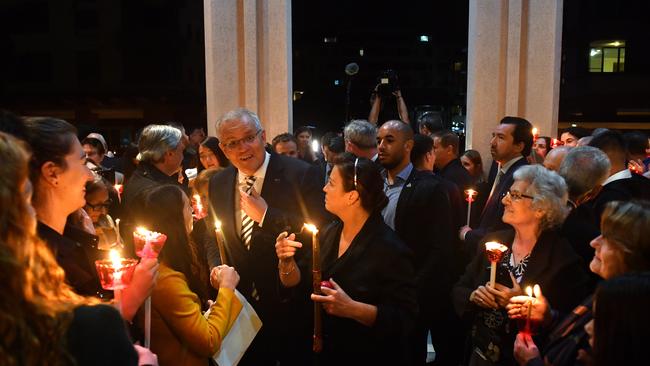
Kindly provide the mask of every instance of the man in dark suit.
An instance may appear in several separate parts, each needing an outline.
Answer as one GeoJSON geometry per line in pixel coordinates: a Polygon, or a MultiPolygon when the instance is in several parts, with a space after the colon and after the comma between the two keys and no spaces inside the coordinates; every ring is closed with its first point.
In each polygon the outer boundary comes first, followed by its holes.
{"type": "Polygon", "coordinates": [[[180,185],[178,175],[182,167],[183,153],[185,146],[182,131],[175,127],[166,125],[149,125],[143,130],[138,143],[139,153],[138,158],[140,162],[134,173],[125,186],[122,198],[122,205],[125,213],[130,213],[133,204],[142,192],[153,187],[165,184],[180,185]]]}
{"type": "Polygon", "coordinates": [[[600,219],[607,203],[613,201],[625,201],[633,199],[650,200],[650,180],[640,175],[631,173],[627,165],[627,153],[625,141],[622,135],[615,131],[606,131],[597,135],[590,141],[589,146],[598,148],[604,152],[608,156],[611,165],[609,177],[606,179],[600,192],[591,203],[594,215],[597,221],[598,228],[600,226],[600,219]]]}
{"type": "Polygon", "coordinates": [[[468,171],[463,167],[458,155],[459,147],[459,139],[458,135],[448,130],[442,130],[433,134],[433,144],[435,156],[435,164],[436,172],[443,178],[455,184],[461,194],[472,185],[472,179],[468,171]]]}
{"type": "Polygon", "coordinates": [[[275,253],[275,238],[283,231],[298,232],[306,221],[322,227],[321,219],[324,215],[324,201],[322,189],[322,179],[316,165],[310,165],[300,160],[266,152],[264,148],[266,136],[257,115],[245,109],[236,109],[225,114],[217,123],[216,128],[221,147],[232,165],[216,174],[211,180],[209,189],[211,206],[216,217],[221,221],[226,243],[226,263],[235,267],[241,278],[237,288],[247,299],[255,309],[263,322],[263,326],[241,361],[241,365],[275,365],[279,361],[282,365],[303,363],[311,351],[309,345],[310,314],[309,310],[309,285],[303,286],[304,293],[300,293],[299,300],[286,298],[278,277],[278,259],[275,253]],[[301,322],[290,321],[289,315],[301,322]]]}
{"type": "Polygon", "coordinates": [[[436,350],[436,362],[443,363],[452,360],[456,352],[459,357],[463,349],[453,349],[454,344],[462,344],[462,338],[454,336],[453,332],[445,326],[453,315],[450,299],[450,290],[455,278],[452,278],[455,247],[452,243],[455,232],[449,197],[439,178],[425,172],[421,172],[414,168],[410,161],[410,155],[414,142],[413,132],[410,126],[400,121],[393,120],[383,124],[377,133],[378,151],[378,160],[384,168],[385,190],[390,202],[382,212],[385,221],[414,252],[418,301],[420,309],[420,320],[413,341],[413,364],[424,364],[426,354],[425,350],[427,331],[431,330],[433,344],[436,350]]]}
{"type": "Polygon", "coordinates": [[[505,116],[492,134],[491,145],[491,154],[494,161],[499,165],[491,175],[490,180],[492,188],[480,218],[478,229],[473,229],[466,225],[461,228],[459,234],[460,239],[465,241],[465,247],[470,253],[475,250],[481,238],[489,232],[505,229],[511,227],[502,221],[504,209],[502,198],[514,182],[513,175],[518,168],[528,164],[525,157],[530,154],[533,142],[532,125],[525,119],[518,117],[505,116]]]}

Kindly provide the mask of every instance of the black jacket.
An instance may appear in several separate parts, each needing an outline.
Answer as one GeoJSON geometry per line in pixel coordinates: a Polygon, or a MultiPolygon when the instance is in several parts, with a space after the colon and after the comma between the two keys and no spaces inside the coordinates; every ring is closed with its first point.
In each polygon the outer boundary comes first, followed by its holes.
{"type": "Polygon", "coordinates": [[[62,235],[43,223],[39,222],[37,227],[37,231],[40,238],[44,240],[53,253],[59,265],[64,269],[66,281],[73,289],[76,293],[86,296],[95,296],[106,299],[112,298],[112,291],[102,289],[96,269],[95,264],[95,260],[102,259],[106,259],[106,252],[102,251],[98,249],[98,237],[81,230],[68,225],[65,228],[64,235],[62,235]]]}
{"type": "Polygon", "coordinates": [[[464,191],[472,186],[472,179],[468,171],[463,167],[459,157],[450,161],[446,166],[439,170],[439,175],[445,179],[455,184],[458,188],[460,192],[464,192],[464,191]]]}
{"type": "Polygon", "coordinates": [[[377,306],[377,317],[373,327],[367,327],[353,320],[323,314],[323,364],[348,364],[387,365],[408,364],[410,346],[406,340],[417,316],[417,304],[411,253],[394,232],[384,223],[380,214],[376,213],[371,215],[343,255],[338,257],[339,240],[343,224],[337,220],[321,234],[323,279],[332,278],[353,300],[377,306]]]}
{"type": "Polygon", "coordinates": [[[138,355],[129,337],[123,320],[117,310],[111,306],[105,305],[97,305],[95,306],[82,306],[75,308],[72,321],[67,331],[67,348],[79,366],[88,365],[138,365],[138,355]]]}
{"type": "Polygon", "coordinates": [[[449,292],[454,280],[453,275],[453,266],[457,249],[453,244],[453,239],[458,229],[454,224],[450,199],[442,183],[441,179],[433,175],[413,169],[411,173],[404,184],[398,200],[395,217],[395,231],[401,239],[414,253],[415,276],[421,305],[425,303],[430,305],[425,311],[433,312],[442,305],[442,301],[434,301],[449,292]]]}

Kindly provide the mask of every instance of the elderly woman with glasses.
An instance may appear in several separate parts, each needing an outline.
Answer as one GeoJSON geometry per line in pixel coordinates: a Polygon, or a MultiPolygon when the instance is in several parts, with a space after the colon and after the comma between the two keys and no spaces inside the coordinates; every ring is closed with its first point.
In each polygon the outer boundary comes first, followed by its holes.
{"type": "MultiPolygon", "coordinates": [[[[321,284],[322,295],[312,294],[310,299],[321,304],[325,312],[323,316],[323,339],[322,364],[409,364],[407,335],[415,319],[417,308],[412,260],[409,251],[392,229],[385,224],[380,212],[387,203],[379,168],[368,159],[357,158],[346,152],[335,164],[328,181],[324,188],[326,209],[339,218],[320,232],[322,272],[323,279],[329,279],[329,283],[321,284]]],[[[275,249],[279,259],[279,277],[285,287],[298,287],[302,275],[311,277],[309,273],[302,274],[294,259],[294,255],[303,245],[296,240],[294,233],[287,237],[279,236],[275,249]]]]}
{"type": "Polygon", "coordinates": [[[542,288],[548,300],[560,311],[568,311],[580,301],[589,291],[589,282],[579,258],[567,241],[558,235],[557,229],[566,216],[567,186],[559,175],[538,165],[521,167],[514,175],[514,183],[502,200],[505,207],[502,221],[512,226],[512,230],[490,233],[483,238],[483,243],[494,241],[503,244],[507,248],[497,266],[497,282],[493,287],[489,284],[490,264],[483,249],[479,251],[454,288],[453,299],[457,312],[472,324],[469,357],[469,365],[514,365],[512,348],[517,330],[517,324],[509,320],[505,308],[511,297],[523,294],[523,288],[537,284],[542,288]]]}

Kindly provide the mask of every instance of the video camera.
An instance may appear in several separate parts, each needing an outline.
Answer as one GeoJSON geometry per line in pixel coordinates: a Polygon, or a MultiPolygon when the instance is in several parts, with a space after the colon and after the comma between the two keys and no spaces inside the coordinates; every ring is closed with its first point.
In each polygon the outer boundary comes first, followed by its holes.
{"type": "Polygon", "coordinates": [[[382,97],[387,97],[391,96],[393,92],[399,90],[398,79],[397,75],[395,71],[391,69],[388,69],[381,72],[377,79],[377,93],[382,97]]]}

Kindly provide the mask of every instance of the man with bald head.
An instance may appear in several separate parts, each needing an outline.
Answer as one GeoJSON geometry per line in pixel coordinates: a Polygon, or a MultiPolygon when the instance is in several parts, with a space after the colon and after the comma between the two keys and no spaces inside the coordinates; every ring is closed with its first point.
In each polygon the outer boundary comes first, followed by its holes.
{"type": "Polygon", "coordinates": [[[558,172],[563,160],[568,153],[570,151],[571,147],[564,146],[560,146],[553,149],[548,152],[545,158],[543,163],[544,167],[552,171],[558,172]]]}
{"type": "Polygon", "coordinates": [[[386,169],[383,173],[385,192],[390,202],[382,212],[385,221],[414,252],[414,259],[418,300],[421,311],[419,325],[411,341],[413,345],[413,360],[410,364],[424,364],[426,356],[426,331],[431,330],[433,344],[436,350],[436,360],[450,360],[456,353],[452,347],[462,343],[460,336],[456,339],[450,329],[458,328],[443,326],[454,319],[450,299],[450,289],[454,280],[452,267],[455,251],[452,241],[457,228],[453,228],[450,200],[439,177],[414,169],[410,159],[410,154],[414,144],[414,134],[410,126],[400,121],[393,120],[382,124],[377,133],[378,162],[386,169]]]}
{"type": "MultiPolygon", "coordinates": [[[[220,146],[232,165],[220,171],[211,178],[209,188],[211,210],[221,222],[225,241],[225,254],[228,265],[235,267],[241,278],[237,288],[252,305],[263,322],[263,326],[241,360],[240,365],[296,365],[307,364],[310,351],[311,333],[309,322],[295,322],[290,319],[311,317],[309,297],[310,289],[309,276],[302,276],[308,279],[291,290],[299,295],[292,299],[285,298],[278,278],[282,274],[286,275],[296,269],[293,264],[279,263],[275,250],[276,237],[282,232],[299,232],[304,222],[311,222],[322,228],[324,213],[324,198],[322,190],[322,178],[318,167],[297,159],[265,151],[266,134],[257,115],[249,110],[241,108],[225,113],[216,124],[216,131],[220,146]]],[[[312,268],[304,268],[309,262],[305,257],[306,249],[296,253],[298,268],[305,274],[312,268]]],[[[301,243],[310,243],[309,238],[301,238],[301,243]]]]}

